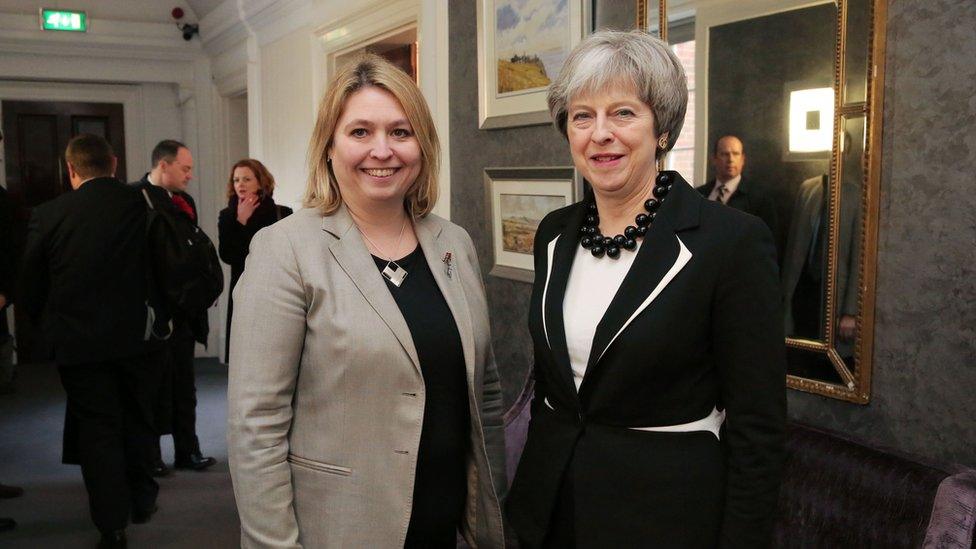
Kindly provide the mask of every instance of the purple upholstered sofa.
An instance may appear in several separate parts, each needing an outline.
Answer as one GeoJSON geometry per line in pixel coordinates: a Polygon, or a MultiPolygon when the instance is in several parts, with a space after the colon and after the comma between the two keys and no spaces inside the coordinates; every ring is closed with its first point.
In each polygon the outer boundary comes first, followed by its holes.
{"type": "MultiPolygon", "coordinates": [[[[774,537],[774,548],[893,548],[974,549],[974,524],[976,520],[976,470],[959,466],[922,463],[910,457],[869,447],[838,434],[792,422],[788,427],[787,458],[774,537]]],[[[529,422],[532,387],[531,380],[505,417],[508,479],[512,479],[525,442],[529,422]]]]}

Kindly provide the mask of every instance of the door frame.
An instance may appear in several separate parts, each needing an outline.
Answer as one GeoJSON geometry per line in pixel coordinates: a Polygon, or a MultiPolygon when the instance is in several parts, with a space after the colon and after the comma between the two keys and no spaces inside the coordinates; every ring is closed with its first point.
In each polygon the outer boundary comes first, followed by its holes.
{"type": "MultiPolygon", "coordinates": [[[[10,80],[0,80],[0,100],[74,102],[103,103],[121,103],[123,108],[126,157],[127,157],[125,181],[133,181],[139,179],[144,172],[143,159],[150,157],[145,141],[145,102],[141,88],[137,85],[116,84],[90,84],[59,82],[33,82],[10,80]]],[[[0,170],[0,183],[6,188],[5,170],[0,170]]],[[[0,163],[5,162],[2,149],[0,151],[0,163]]],[[[4,113],[0,108],[0,124],[4,113]]]]}

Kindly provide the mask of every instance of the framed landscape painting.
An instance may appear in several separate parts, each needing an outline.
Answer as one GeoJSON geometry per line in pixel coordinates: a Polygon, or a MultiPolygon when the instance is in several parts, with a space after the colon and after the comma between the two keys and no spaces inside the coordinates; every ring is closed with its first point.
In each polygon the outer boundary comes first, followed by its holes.
{"type": "Polygon", "coordinates": [[[479,127],[483,129],[544,124],[550,121],[546,101],[546,96],[550,82],[555,79],[572,48],[579,42],[585,29],[589,28],[590,2],[586,0],[478,0],[479,127]]]}
{"type": "Polygon", "coordinates": [[[532,283],[534,270],[533,253],[536,231],[541,220],[550,212],[576,202],[582,194],[582,181],[573,167],[552,168],[485,168],[485,175],[487,208],[492,237],[493,265],[489,274],[532,283]]]}

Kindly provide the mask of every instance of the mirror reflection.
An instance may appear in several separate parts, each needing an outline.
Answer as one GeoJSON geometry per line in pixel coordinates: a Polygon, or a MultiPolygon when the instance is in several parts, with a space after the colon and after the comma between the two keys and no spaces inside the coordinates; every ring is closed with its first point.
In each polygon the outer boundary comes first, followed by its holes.
{"type": "MultiPolygon", "coordinates": [[[[788,337],[816,342],[824,349],[826,341],[827,288],[830,200],[829,180],[830,158],[833,143],[834,97],[833,89],[837,10],[834,2],[742,19],[730,14],[725,21],[716,21],[708,26],[706,128],[707,136],[698,144],[708,146],[704,171],[703,183],[699,189],[704,196],[762,218],[772,232],[779,257],[784,303],[784,328],[788,337]]],[[[789,353],[789,373],[835,383],[842,379],[823,352],[794,350],[789,353]]],[[[845,335],[854,331],[849,319],[843,319],[845,335]]],[[[857,205],[857,195],[847,202],[857,205]]],[[[856,305],[856,283],[852,294],[856,305]]]]}
{"type": "Polygon", "coordinates": [[[843,84],[845,104],[860,102],[866,101],[869,51],[870,47],[869,43],[871,23],[871,4],[869,0],[847,0],[845,3],[847,12],[845,66],[846,76],[843,84]]]}

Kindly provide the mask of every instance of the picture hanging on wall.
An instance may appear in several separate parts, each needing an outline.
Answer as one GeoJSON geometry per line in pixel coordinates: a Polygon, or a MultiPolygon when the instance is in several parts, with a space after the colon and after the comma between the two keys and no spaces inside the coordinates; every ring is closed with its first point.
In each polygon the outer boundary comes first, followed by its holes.
{"type": "Polygon", "coordinates": [[[582,179],[573,167],[549,168],[485,168],[486,200],[489,224],[491,228],[493,261],[490,275],[527,282],[533,282],[534,270],[533,251],[536,231],[541,220],[550,212],[578,201],[582,195],[582,179]]]}
{"type": "Polygon", "coordinates": [[[479,89],[479,128],[484,129],[545,124],[550,122],[546,99],[549,84],[555,79],[573,47],[580,41],[585,29],[589,29],[590,9],[588,0],[479,0],[477,6],[479,89]]]}

